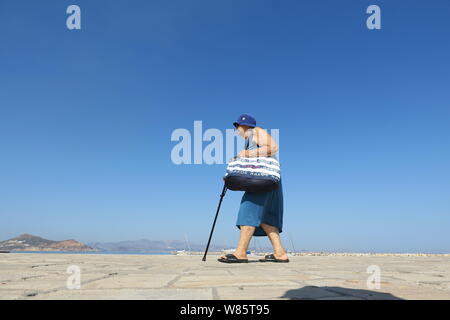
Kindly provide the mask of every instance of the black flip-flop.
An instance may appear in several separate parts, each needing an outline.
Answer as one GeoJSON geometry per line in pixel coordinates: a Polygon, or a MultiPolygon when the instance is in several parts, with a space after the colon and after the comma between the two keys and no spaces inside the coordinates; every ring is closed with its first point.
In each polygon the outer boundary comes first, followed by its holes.
{"type": "Polygon", "coordinates": [[[227,254],[225,255],[226,259],[222,258],[217,259],[218,261],[226,263],[247,263],[248,261],[248,259],[239,259],[233,254],[227,254]]]}
{"type": "Polygon", "coordinates": [[[273,255],[275,254],[268,254],[270,255],[266,255],[264,259],[259,259],[260,262],[274,262],[285,263],[289,262],[289,259],[278,259],[273,255]]]}

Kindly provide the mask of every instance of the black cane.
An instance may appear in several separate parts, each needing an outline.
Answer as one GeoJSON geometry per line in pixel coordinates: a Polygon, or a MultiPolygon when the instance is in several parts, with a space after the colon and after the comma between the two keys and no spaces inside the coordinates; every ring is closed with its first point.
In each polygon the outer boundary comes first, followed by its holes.
{"type": "Polygon", "coordinates": [[[222,192],[220,196],[220,199],[215,217],[212,227],[207,245],[202,261],[206,261],[206,257],[207,253],[209,247],[213,232],[216,222],[220,208],[222,201],[227,189],[224,184],[224,186],[222,192]]]}

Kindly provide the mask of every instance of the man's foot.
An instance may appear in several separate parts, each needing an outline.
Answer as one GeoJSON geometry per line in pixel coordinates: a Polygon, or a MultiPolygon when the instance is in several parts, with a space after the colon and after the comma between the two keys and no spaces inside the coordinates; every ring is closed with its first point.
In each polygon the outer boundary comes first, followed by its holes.
{"type": "Polygon", "coordinates": [[[278,255],[274,253],[274,257],[277,259],[282,260],[287,260],[288,258],[288,256],[286,252],[282,253],[284,254],[278,255]]]}
{"type": "Polygon", "coordinates": [[[218,260],[219,262],[230,263],[247,263],[248,261],[248,259],[244,258],[240,258],[233,254],[226,254],[225,256],[221,256],[218,260]]]}
{"type": "MultiPolygon", "coordinates": [[[[234,251],[236,252],[233,252],[233,254],[236,258],[241,259],[247,259],[247,257],[246,253],[242,253],[238,252],[234,251]]],[[[226,259],[226,254],[225,256],[222,256],[219,258],[226,259]]]]}
{"type": "Polygon", "coordinates": [[[280,254],[282,255],[276,255],[275,253],[264,256],[264,259],[259,259],[260,262],[290,262],[286,253],[280,254]]]}

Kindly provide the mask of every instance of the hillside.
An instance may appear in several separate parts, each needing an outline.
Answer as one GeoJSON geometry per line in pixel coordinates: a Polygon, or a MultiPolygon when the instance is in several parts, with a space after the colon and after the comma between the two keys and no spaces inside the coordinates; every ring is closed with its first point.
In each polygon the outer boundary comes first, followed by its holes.
{"type": "Polygon", "coordinates": [[[36,236],[28,234],[23,234],[19,236],[8,240],[0,241],[0,250],[11,251],[96,251],[98,250],[93,248],[75,240],[69,239],[71,240],[55,241],[46,239],[36,236]]]}

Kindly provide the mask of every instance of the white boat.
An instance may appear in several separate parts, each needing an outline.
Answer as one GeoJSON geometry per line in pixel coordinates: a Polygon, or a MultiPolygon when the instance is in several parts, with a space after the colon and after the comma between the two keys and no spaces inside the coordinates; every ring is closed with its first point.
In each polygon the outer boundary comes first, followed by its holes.
{"type": "Polygon", "coordinates": [[[188,252],[186,249],[182,250],[173,251],[170,253],[177,255],[190,255],[191,253],[191,249],[186,233],[184,234],[185,242],[185,248],[189,249],[188,250],[188,252]]]}

